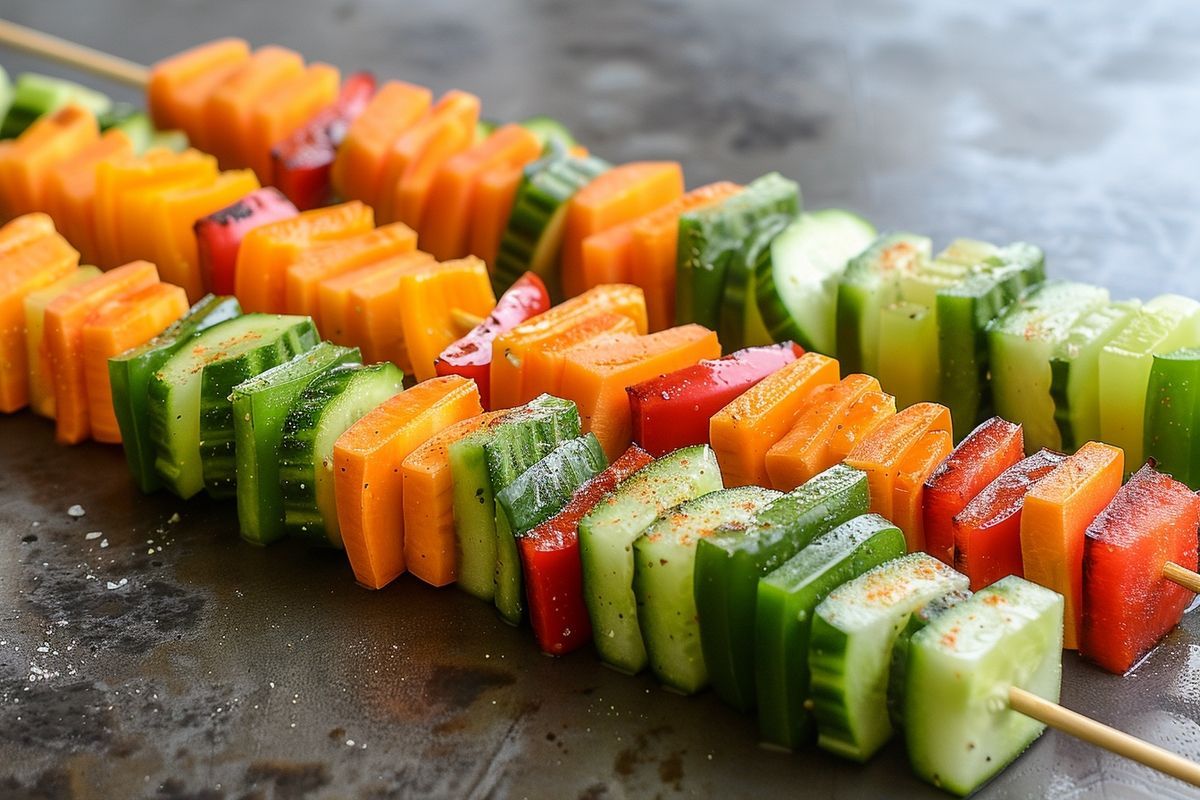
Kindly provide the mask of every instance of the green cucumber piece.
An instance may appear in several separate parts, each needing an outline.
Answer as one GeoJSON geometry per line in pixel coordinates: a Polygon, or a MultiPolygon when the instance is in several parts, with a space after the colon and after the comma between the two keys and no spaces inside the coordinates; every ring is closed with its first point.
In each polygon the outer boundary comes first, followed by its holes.
{"type": "Polygon", "coordinates": [[[740,249],[732,254],[720,303],[717,329],[718,337],[726,351],[730,352],[751,346],[773,344],[759,311],[755,285],[757,265],[761,259],[770,257],[771,243],[794,220],[786,215],[772,215],[754,222],[740,249]]]}
{"type": "Polygon", "coordinates": [[[849,260],[863,251],[877,235],[874,227],[864,219],[852,213],[838,209],[826,209],[801,215],[775,238],[756,265],[756,283],[757,307],[772,341],[794,340],[805,348],[831,356],[836,356],[836,319],[838,284],[849,260]]]}
{"type": "Polygon", "coordinates": [[[148,410],[148,388],[154,374],[177,352],[196,336],[207,329],[241,315],[241,308],[236,298],[230,296],[220,297],[208,294],[192,306],[184,317],[144,344],[109,359],[108,368],[114,401],[114,410],[121,433],[123,447],[130,471],[141,490],[148,493],[162,487],[155,468],[155,450],[150,434],[151,425],[148,410]]]}
{"type": "Polygon", "coordinates": [[[312,346],[318,339],[310,318],[247,313],[203,331],[174,352],[153,375],[147,387],[149,434],[155,453],[155,469],[164,486],[186,500],[208,484],[219,492],[223,479],[233,486],[233,424],[229,393],[235,384],[312,346]]]}
{"type": "Polygon", "coordinates": [[[139,155],[143,153],[150,147],[156,133],[154,126],[148,114],[127,103],[116,103],[110,110],[97,119],[101,131],[117,129],[125,133],[131,140],[134,152],[139,155]]]}
{"type": "Polygon", "coordinates": [[[1081,317],[1068,332],[1051,357],[1051,382],[1050,391],[1054,404],[1054,416],[1059,430],[1061,451],[1071,453],[1087,442],[1101,439],[1100,422],[1099,355],[1103,347],[1116,336],[1136,315],[1139,305],[1135,302],[1122,302],[1102,306],[1081,317]]]}
{"type": "Polygon", "coordinates": [[[1104,400],[1100,410],[1100,425],[1103,440],[1124,449],[1127,471],[1137,470],[1143,462],[1145,404],[1154,355],[1171,352],[1180,348],[1200,346],[1200,302],[1176,295],[1163,295],[1148,301],[1134,319],[1104,347],[1099,358],[1099,391],[1104,400]]]}
{"type": "Polygon", "coordinates": [[[809,643],[815,608],[833,589],[881,564],[904,555],[907,546],[902,531],[876,514],[864,514],[848,521],[817,538],[800,552],[758,581],[756,596],[757,608],[753,632],[760,736],[764,745],[790,750],[812,742],[816,730],[809,704],[809,643]]]}
{"type": "Polygon", "coordinates": [[[608,162],[593,156],[572,156],[555,146],[547,156],[526,166],[505,231],[502,236],[493,275],[498,296],[527,271],[535,272],[546,284],[553,298],[561,298],[561,283],[558,266],[567,209],[571,200],[579,190],[610,168],[608,162]]]}
{"type": "Polygon", "coordinates": [[[765,507],[749,526],[721,531],[698,542],[696,553],[694,594],[699,620],[703,653],[714,689],[724,701],[741,710],[750,710],[756,701],[755,676],[755,619],[759,579],[798,553],[815,538],[868,510],[869,499],[866,473],[845,465],[836,465],[765,507]]]}
{"type": "Polygon", "coordinates": [[[1062,443],[1051,392],[1052,374],[1050,360],[1075,324],[1090,313],[1108,304],[1108,290],[1080,283],[1052,281],[1043,284],[1011,307],[989,327],[989,356],[996,413],[1006,419],[1023,425],[1026,451],[1031,453],[1043,448],[1061,451],[1062,443]]]}
{"type": "Polygon", "coordinates": [[[697,543],[722,528],[748,526],[766,506],[782,495],[778,491],[750,486],[715,491],[680,504],[662,513],[634,543],[634,591],[637,602],[637,615],[652,672],[668,687],[686,694],[697,692],[708,683],[708,674],[703,653],[696,600],[694,567],[697,543]]]}
{"type": "Polygon", "coordinates": [[[646,667],[647,655],[638,621],[638,608],[633,586],[634,578],[633,544],[663,511],[686,501],[720,489],[723,485],[715,454],[706,444],[679,449],[652,462],[622,481],[613,492],[600,501],[579,523],[579,542],[583,573],[584,595],[593,629],[595,645],[602,660],[619,671],[635,673],[646,667]]]}
{"type": "Polygon", "coordinates": [[[497,555],[495,581],[495,604],[503,619],[513,625],[519,624],[523,614],[523,578],[517,539],[560,511],[577,488],[605,469],[608,461],[595,435],[589,434],[566,441],[530,467],[495,495],[496,507],[497,555]]]}
{"type": "Polygon", "coordinates": [[[564,124],[548,116],[538,115],[523,120],[520,125],[535,134],[545,148],[557,148],[565,151],[577,144],[573,135],[564,124]]]}
{"type": "Polygon", "coordinates": [[[993,244],[985,241],[958,237],[937,254],[935,261],[971,268],[989,260],[1001,257],[1001,250],[993,244]]]}
{"type": "Polygon", "coordinates": [[[904,710],[909,761],[919,777],[954,794],[968,795],[1008,765],[1039,736],[1046,726],[1008,708],[1009,689],[1015,686],[1057,703],[1061,685],[1063,602],[1061,595],[1015,576],[1005,577],[937,617],[910,638],[904,710]]]}
{"type": "Polygon", "coordinates": [[[453,481],[453,503],[458,559],[458,586],[473,595],[491,603],[496,598],[497,542],[495,495],[561,443],[580,436],[580,422],[574,402],[543,394],[525,405],[498,419],[494,424],[475,432],[452,444],[447,450],[453,481]]]}
{"type": "Polygon", "coordinates": [[[916,273],[929,259],[932,247],[929,238],[907,233],[891,233],[878,236],[868,248],[849,261],[840,279],[837,292],[836,333],[836,351],[844,372],[877,375],[879,366],[879,323],[883,309],[901,300],[900,282],[903,275],[916,273]]]}
{"type": "Polygon", "coordinates": [[[279,475],[285,527],[288,532],[324,545],[343,548],[336,510],[333,468],[333,448],[338,437],[371,410],[403,389],[403,372],[389,361],[364,367],[359,364],[344,364],[328,371],[314,379],[302,390],[285,417],[279,449],[279,475]]]}
{"type": "MultiPolygon", "coordinates": [[[[685,213],[680,217],[676,289],[676,318],[679,323],[699,323],[715,331],[720,326],[730,274],[735,274],[732,287],[735,295],[724,314],[730,327],[737,329],[736,338],[742,337],[738,324],[746,310],[746,301],[754,299],[751,270],[754,262],[741,260],[742,250],[757,227],[772,225],[772,220],[790,222],[800,212],[800,189],[797,183],[772,172],[753,181],[742,191],[717,204],[685,213]]],[[[728,350],[734,348],[722,338],[728,350]]]]}
{"type": "Polygon", "coordinates": [[[901,301],[881,310],[879,321],[879,360],[877,378],[888,393],[894,396],[898,410],[936,396],[939,377],[939,364],[937,356],[938,326],[936,308],[906,301],[901,301]]]}
{"type": "Polygon", "coordinates": [[[972,593],[968,590],[952,591],[933,599],[912,613],[907,623],[899,633],[893,645],[888,677],[888,685],[887,698],[889,717],[894,728],[899,730],[904,728],[904,700],[907,683],[907,662],[912,635],[923,628],[939,616],[960,603],[970,598],[972,593]]]}
{"type": "Polygon", "coordinates": [[[13,98],[13,87],[7,71],[0,65],[0,121],[7,114],[13,98]]]}
{"type": "Polygon", "coordinates": [[[164,131],[156,131],[147,146],[147,149],[158,148],[166,149],[176,153],[181,153],[187,149],[190,145],[188,137],[183,131],[177,130],[166,130],[164,131]]]}
{"type": "Polygon", "coordinates": [[[15,138],[43,115],[53,113],[70,104],[82,106],[96,115],[104,114],[112,107],[112,100],[106,95],[73,82],[36,73],[22,73],[17,79],[12,91],[11,99],[0,127],[0,139],[15,138]]]}
{"type": "Polygon", "coordinates": [[[280,452],[284,422],[291,407],[314,379],[334,368],[346,364],[362,363],[360,350],[322,342],[311,349],[234,387],[231,395],[236,449],[236,487],[239,527],[242,538],[253,544],[266,545],[285,535],[283,504],[280,486],[280,452]]]}
{"type": "Polygon", "coordinates": [[[867,761],[893,734],[886,703],[891,647],[913,611],[946,592],[968,589],[969,579],[926,553],[916,552],[881,565],[831,591],[816,609],[810,636],[809,663],[813,709],[818,728],[818,745],[848,759],[867,761]]]}
{"type": "Polygon", "coordinates": [[[1145,454],[1156,461],[1157,468],[1189,486],[1194,490],[1200,489],[1200,348],[1185,348],[1169,353],[1155,355],[1148,384],[1145,418],[1145,454]]]}

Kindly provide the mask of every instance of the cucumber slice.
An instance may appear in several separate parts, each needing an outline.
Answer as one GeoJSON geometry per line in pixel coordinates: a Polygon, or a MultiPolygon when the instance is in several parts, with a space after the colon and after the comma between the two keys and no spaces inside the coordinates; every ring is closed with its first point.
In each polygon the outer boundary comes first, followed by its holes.
{"type": "Polygon", "coordinates": [[[836,317],[838,284],[849,260],[863,251],[877,235],[874,227],[863,218],[838,208],[803,214],[776,237],[756,266],[756,290],[758,308],[772,341],[794,340],[805,348],[831,356],[836,355],[836,317]]]}
{"type": "Polygon", "coordinates": [[[675,451],[651,463],[621,482],[613,492],[598,503],[579,523],[579,539],[585,599],[593,629],[595,644],[602,661],[619,670],[632,674],[645,667],[647,656],[638,622],[637,602],[633,587],[634,575],[633,543],[663,511],[690,499],[721,489],[723,485],[715,454],[707,445],[697,445],[675,451]]]}
{"type": "Polygon", "coordinates": [[[704,657],[714,689],[723,700],[741,710],[749,710],[755,704],[755,618],[759,578],[784,563],[820,535],[857,516],[867,513],[869,501],[866,473],[842,464],[825,471],[763,509],[748,527],[723,530],[699,541],[696,551],[695,592],[704,657]]]}
{"type": "Polygon", "coordinates": [[[1026,452],[1033,452],[1044,447],[1053,450],[1062,450],[1062,442],[1055,416],[1055,406],[1051,391],[1052,374],[1050,360],[1077,321],[1108,303],[1108,292],[1104,289],[1080,283],[1052,281],[1043,284],[1013,305],[991,325],[988,335],[993,392],[997,414],[1024,427],[1026,452]]]}
{"type": "Polygon", "coordinates": [[[588,434],[565,442],[526,470],[496,495],[496,543],[495,604],[503,619],[513,625],[519,624],[524,611],[522,571],[516,539],[559,512],[577,488],[607,467],[606,455],[593,433],[588,434]]]}
{"type": "Polygon", "coordinates": [[[291,407],[315,378],[342,364],[361,363],[361,354],[357,348],[342,347],[323,341],[306,352],[236,386],[231,394],[236,448],[236,488],[239,525],[242,538],[251,543],[265,545],[282,537],[285,533],[282,497],[280,487],[279,456],[284,422],[291,407]]]}
{"type": "Polygon", "coordinates": [[[336,440],[345,430],[378,405],[401,391],[404,376],[401,370],[389,362],[364,367],[357,364],[346,364],[328,371],[308,384],[288,411],[284,421],[279,451],[279,474],[285,526],[288,532],[337,548],[343,547],[336,510],[333,471],[333,450],[336,440]]]}
{"type": "Polygon", "coordinates": [[[118,129],[125,133],[131,140],[135,154],[142,154],[149,148],[156,132],[153,124],[150,118],[146,113],[127,103],[116,103],[110,110],[96,119],[102,132],[112,129],[118,129]]]}
{"type": "Polygon", "coordinates": [[[528,118],[522,121],[520,125],[535,134],[541,142],[544,148],[557,148],[564,151],[576,146],[577,142],[566,126],[557,120],[547,116],[538,115],[528,118]]]}
{"type": "Polygon", "coordinates": [[[887,699],[889,718],[894,728],[899,729],[904,728],[904,701],[907,683],[907,662],[912,635],[925,627],[932,621],[950,609],[971,597],[972,593],[968,590],[949,592],[934,599],[912,613],[907,623],[899,633],[893,645],[889,671],[887,699]]]}
{"type": "Polygon", "coordinates": [[[811,742],[815,733],[815,723],[808,707],[810,682],[809,667],[809,643],[815,608],[833,589],[879,565],[904,555],[906,548],[905,536],[897,527],[877,515],[865,514],[848,521],[816,539],[792,558],[758,581],[754,644],[760,736],[765,745],[790,750],[811,742]]]}
{"type": "Polygon", "coordinates": [[[731,352],[750,346],[774,343],[766,329],[759,311],[755,284],[758,261],[770,257],[772,241],[794,220],[786,215],[772,215],[755,222],[740,248],[732,254],[721,299],[717,330],[719,339],[726,351],[731,352]]]}
{"type": "Polygon", "coordinates": [[[1185,348],[1167,354],[1155,355],[1148,385],[1145,420],[1145,454],[1155,460],[1157,468],[1184,483],[1194,490],[1200,489],[1200,348],[1185,348]]]}
{"type": "Polygon", "coordinates": [[[778,491],[750,486],[715,491],[680,504],[662,513],[634,543],[634,589],[639,623],[653,673],[668,687],[687,694],[699,691],[708,683],[708,675],[701,645],[694,586],[695,553],[698,541],[725,527],[744,527],[751,524],[760,511],[781,495],[778,491]]]}
{"type": "Polygon", "coordinates": [[[543,394],[529,403],[498,419],[493,424],[454,443],[447,450],[453,480],[453,505],[458,557],[458,586],[467,592],[488,602],[495,600],[497,560],[497,541],[495,495],[561,443],[580,436],[580,424],[578,412],[573,402],[543,394]]]}
{"type": "Polygon", "coordinates": [[[902,301],[882,309],[879,319],[879,360],[877,376],[882,387],[895,397],[897,410],[901,410],[936,395],[939,378],[939,364],[937,356],[938,325],[935,308],[911,302],[902,301]]]}
{"type": "Polygon", "coordinates": [[[1056,703],[1060,693],[1063,604],[1061,595],[1014,576],[1006,577],[944,613],[911,637],[904,705],[907,747],[911,765],[918,776],[934,785],[959,795],[968,795],[1008,765],[1040,735],[1045,726],[1008,708],[1008,691],[1014,685],[1056,703]]]}
{"type": "Polygon", "coordinates": [[[968,578],[929,555],[918,551],[879,566],[833,590],[817,607],[812,625],[809,656],[813,710],[819,730],[818,745],[838,755],[860,761],[868,760],[892,735],[886,699],[892,645],[913,611],[946,592],[968,589],[968,578]]]}
{"type": "Polygon", "coordinates": [[[954,239],[946,248],[937,254],[936,261],[971,268],[989,260],[1001,257],[1001,249],[986,241],[963,238],[954,239]]]}
{"type": "Polygon", "coordinates": [[[867,249],[848,262],[839,282],[837,293],[836,334],[836,351],[844,373],[863,373],[877,375],[879,370],[879,323],[883,309],[901,300],[900,281],[905,274],[915,274],[929,259],[932,247],[931,241],[926,237],[905,233],[879,235],[867,249]]]}
{"type": "Polygon", "coordinates": [[[0,127],[0,139],[15,138],[44,114],[53,113],[70,104],[82,106],[99,117],[112,107],[112,100],[105,94],[72,82],[36,73],[23,73],[17,78],[8,107],[0,127]]]}
{"type": "MultiPolygon", "coordinates": [[[[735,339],[742,338],[740,324],[746,311],[746,301],[754,299],[750,261],[742,263],[741,252],[757,228],[790,222],[800,211],[800,185],[773,172],[756,179],[743,190],[720,203],[683,214],[680,219],[676,290],[676,318],[679,323],[696,322],[716,331],[723,316],[727,319],[727,326],[736,331],[735,339]],[[728,287],[734,292],[726,311],[725,293],[728,287]],[[730,274],[736,274],[730,288],[730,274]]],[[[727,350],[735,348],[722,337],[727,350]]]]}
{"type": "Polygon", "coordinates": [[[553,298],[561,298],[561,285],[558,264],[567,210],[570,201],[579,190],[611,167],[607,162],[592,156],[572,156],[555,145],[547,156],[528,165],[516,195],[507,226],[502,236],[492,277],[498,296],[528,270],[537,274],[547,286],[553,298]]]}
{"type": "Polygon", "coordinates": [[[232,408],[228,399],[232,387],[248,376],[283,361],[315,345],[317,336],[309,318],[256,314],[248,314],[225,321],[188,340],[155,371],[147,386],[149,435],[155,454],[155,469],[164,486],[186,500],[206,485],[206,473],[214,481],[236,474],[233,459],[232,408]],[[216,464],[217,457],[228,458],[228,464],[216,464]],[[215,462],[211,467],[204,465],[206,456],[215,462]],[[215,467],[223,466],[227,471],[220,475],[215,467]]]}

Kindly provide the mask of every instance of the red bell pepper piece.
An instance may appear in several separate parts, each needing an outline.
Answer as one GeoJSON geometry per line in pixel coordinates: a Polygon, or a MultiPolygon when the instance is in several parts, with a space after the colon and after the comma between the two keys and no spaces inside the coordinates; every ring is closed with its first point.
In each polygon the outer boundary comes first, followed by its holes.
{"type": "Polygon", "coordinates": [[[1137,472],[1089,527],[1085,538],[1083,620],[1080,653],[1100,666],[1119,675],[1126,672],[1178,623],[1193,598],[1192,593],[1162,577],[1163,567],[1169,561],[1193,571],[1197,570],[1197,529],[1200,524],[1200,499],[1185,486],[1148,464],[1137,472]]]}
{"type": "Polygon", "coordinates": [[[198,220],[193,224],[197,242],[201,275],[206,290],[219,295],[230,295],[234,293],[237,256],[242,239],[251,230],[261,225],[296,216],[299,210],[275,188],[265,187],[252,192],[235,203],[198,220]]]}
{"type": "Polygon", "coordinates": [[[954,517],[955,568],[969,577],[971,590],[978,590],[1008,575],[1023,576],[1023,560],[1021,548],[1020,525],[1025,494],[1068,457],[1060,453],[1043,449],[1005,470],[989,484],[954,517]]]}
{"type": "Polygon", "coordinates": [[[925,483],[924,512],[925,551],[952,567],[955,563],[953,518],[977,495],[1006,469],[1018,462],[1025,452],[1022,427],[996,416],[981,424],[965,437],[925,483]]]}
{"type": "Polygon", "coordinates": [[[627,387],[631,408],[633,441],[657,457],[686,446],[709,443],[709,419],[737,397],[766,377],[804,354],[803,348],[790,341],[774,345],[745,348],[718,359],[701,360],[697,364],[627,387]]]}
{"type": "Polygon", "coordinates": [[[583,595],[581,558],[578,541],[578,526],[581,519],[620,482],[653,460],[649,453],[633,444],[608,467],[576,490],[563,510],[518,540],[521,554],[531,624],[542,652],[552,655],[564,655],[591,641],[592,635],[590,619],[583,595]]]}
{"type": "Polygon", "coordinates": [[[350,75],[343,84],[337,99],[272,148],[272,183],[302,211],[329,205],[334,200],[330,174],[337,151],[351,124],[363,111],[375,93],[376,83],[374,76],[366,71],[350,75]]]}
{"type": "Polygon", "coordinates": [[[490,368],[492,357],[492,342],[497,336],[550,309],[549,294],[541,278],[531,272],[527,272],[504,292],[487,318],[464,336],[444,349],[435,362],[435,371],[438,376],[457,375],[473,379],[477,383],[483,408],[490,410],[490,368]]]}

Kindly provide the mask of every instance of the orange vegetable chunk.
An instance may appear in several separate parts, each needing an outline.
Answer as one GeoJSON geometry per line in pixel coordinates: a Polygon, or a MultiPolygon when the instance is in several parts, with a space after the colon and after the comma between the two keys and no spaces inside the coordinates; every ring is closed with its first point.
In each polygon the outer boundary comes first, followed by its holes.
{"type": "Polygon", "coordinates": [[[562,389],[562,377],[566,354],[575,346],[597,339],[606,339],[616,336],[638,336],[637,324],[627,316],[610,312],[606,312],[587,317],[555,337],[528,351],[522,373],[522,380],[529,392],[536,396],[544,393],[560,396],[562,389]]]}
{"type": "Polygon", "coordinates": [[[204,138],[208,151],[215,155],[224,169],[244,168],[252,165],[252,119],[255,109],[275,89],[304,72],[303,58],[296,51],[274,46],[265,46],[257,50],[216,88],[208,98],[205,109],[206,120],[204,138]]]}
{"type": "Polygon", "coordinates": [[[905,534],[908,552],[925,551],[925,537],[923,511],[926,491],[925,482],[953,450],[953,438],[950,433],[940,430],[931,430],[914,443],[898,462],[894,485],[892,522],[905,534]]]}
{"type": "Polygon", "coordinates": [[[416,249],[417,235],[412,229],[401,223],[394,223],[305,250],[286,271],[286,313],[312,316],[320,329],[318,293],[321,282],[393,256],[412,252],[416,249]]]}
{"type": "Polygon", "coordinates": [[[849,408],[835,426],[829,440],[830,457],[837,463],[842,462],[856,446],[886,420],[896,413],[895,397],[884,392],[869,391],[849,408]]]}
{"type": "Polygon", "coordinates": [[[477,181],[468,228],[468,252],[484,260],[491,270],[495,265],[501,239],[507,226],[524,170],[524,165],[497,166],[483,173],[477,181]]]}
{"type": "Polygon", "coordinates": [[[435,362],[442,351],[462,335],[462,329],[454,323],[456,311],[482,318],[490,313],[496,301],[486,266],[479,258],[469,257],[435,264],[431,263],[401,275],[399,279],[397,313],[402,324],[405,346],[414,374],[420,382],[436,376],[435,362]]]}
{"type": "Polygon", "coordinates": [[[128,136],[120,129],[112,129],[71,157],[52,167],[47,176],[47,206],[59,230],[81,252],[81,260],[88,262],[100,262],[96,236],[95,200],[97,171],[99,163],[133,156],[133,145],[128,136]]]}
{"type": "Polygon", "coordinates": [[[250,47],[243,39],[223,38],[197,46],[157,62],[151,69],[147,90],[147,103],[156,128],[162,130],[183,129],[198,147],[204,145],[195,139],[190,129],[196,121],[195,98],[206,100],[213,89],[236,68],[245,63],[250,58],[250,47]]]}
{"type": "Polygon", "coordinates": [[[271,149],[321,110],[336,100],[340,85],[340,72],[336,67],[322,63],[312,63],[302,72],[278,84],[264,95],[251,109],[249,120],[249,139],[246,145],[247,166],[255,172],[263,183],[274,183],[271,149]]]}
{"type": "Polygon", "coordinates": [[[74,286],[99,276],[102,272],[94,266],[81,266],[63,278],[28,294],[24,298],[26,349],[29,377],[29,408],[35,413],[51,419],[55,418],[54,385],[48,362],[43,357],[45,308],[57,297],[74,286]]]}
{"type": "Polygon", "coordinates": [[[385,164],[388,152],[395,140],[428,112],[432,102],[432,95],[429,89],[400,81],[388,81],[379,88],[366,107],[350,126],[342,143],[339,147],[331,172],[331,181],[337,194],[342,197],[370,204],[376,203],[383,180],[385,164]]]}
{"type": "Polygon", "coordinates": [[[339,344],[367,347],[371,352],[363,352],[367,363],[387,359],[406,369],[407,358],[378,357],[377,346],[384,342],[396,344],[391,355],[398,355],[403,349],[403,333],[398,315],[395,311],[399,274],[430,261],[431,257],[420,250],[385,259],[321,281],[318,287],[319,316],[323,322],[322,335],[339,344]]]}
{"type": "Polygon", "coordinates": [[[35,211],[46,211],[47,187],[49,173],[53,167],[76,154],[99,138],[98,124],[91,112],[80,106],[68,105],[57,111],[40,117],[0,154],[0,199],[3,203],[3,211],[11,217],[35,211]]]}
{"type": "Polygon", "coordinates": [[[935,403],[924,402],[915,404],[889,416],[857,443],[845,458],[845,464],[867,472],[871,511],[893,521],[893,502],[895,483],[900,463],[911,448],[929,432],[939,430],[952,433],[950,413],[946,407],[935,403]]]}

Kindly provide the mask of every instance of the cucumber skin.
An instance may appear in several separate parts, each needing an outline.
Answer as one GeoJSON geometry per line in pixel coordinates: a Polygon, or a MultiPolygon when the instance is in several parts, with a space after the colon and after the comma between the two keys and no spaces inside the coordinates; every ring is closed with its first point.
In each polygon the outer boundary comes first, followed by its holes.
{"type": "Polygon", "coordinates": [[[1154,356],[1148,385],[1144,426],[1144,447],[1146,455],[1156,461],[1157,468],[1189,486],[1193,490],[1200,488],[1200,348],[1184,348],[1170,353],[1154,356]]]}
{"type": "Polygon", "coordinates": [[[704,655],[714,690],[726,703],[742,711],[750,711],[756,702],[755,641],[755,620],[759,579],[807,547],[812,540],[853,518],[867,513],[869,502],[866,473],[845,465],[837,465],[819,474],[806,483],[775,501],[758,515],[753,525],[745,530],[722,531],[697,543],[694,589],[704,655]]]}
{"type": "Polygon", "coordinates": [[[935,599],[911,615],[906,625],[899,633],[893,646],[888,677],[888,689],[887,700],[890,722],[896,730],[904,730],[904,701],[907,684],[907,662],[912,636],[942,614],[962,602],[970,598],[973,593],[969,590],[953,591],[935,599]]]}
{"type": "MultiPolygon", "coordinates": [[[[748,346],[774,343],[768,337],[766,342],[757,339],[751,341],[757,332],[753,328],[762,326],[755,283],[758,263],[764,257],[769,258],[773,241],[794,219],[784,214],[775,214],[755,222],[749,234],[730,260],[720,306],[717,331],[719,340],[726,352],[732,352],[748,346]]],[[[768,336],[764,328],[760,335],[768,336]]]]}

